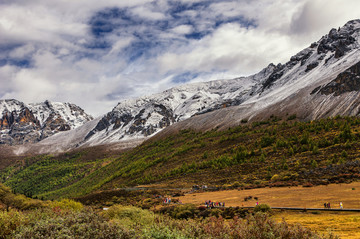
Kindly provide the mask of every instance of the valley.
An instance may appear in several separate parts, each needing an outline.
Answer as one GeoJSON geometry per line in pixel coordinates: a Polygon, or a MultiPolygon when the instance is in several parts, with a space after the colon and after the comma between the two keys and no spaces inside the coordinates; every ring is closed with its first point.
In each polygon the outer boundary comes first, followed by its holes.
{"type": "Polygon", "coordinates": [[[49,199],[61,197],[78,197],[97,190],[109,190],[147,184],[160,183],[168,188],[177,188],[190,187],[195,184],[206,185],[222,189],[240,188],[247,189],[267,187],[304,186],[326,185],[334,183],[343,183],[355,181],[359,179],[360,120],[355,117],[338,117],[306,122],[300,122],[296,120],[296,116],[290,116],[286,119],[282,120],[274,116],[267,121],[258,122],[247,124],[221,131],[198,132],[189,130],[185,130],[171,136],[147,141],[135,148],[119,151],[111,151],[105,146],[99,146],[56,155],[46,155],[21,157],[11,165],[1,170],[2,182],[9,186],[18,193],[49,199]],[[47,180],[42,180],[45,174],[49,175],[47,180]]]}
{"type": "Polygon", "coordinates": [[[359,213],[321,211],[297,212],[271,211],[270,207],[322,208],[325,202],[337,208],[341,201],[345,208],[360,209],[360,97],[359,93],[360,65],[360,20],[354,20],[337,29],[333,29],[319,40],[290,58],[285,64],[270,64],[258,73],[251,76],[181,85],[156,94],[121,101],[111,111],[94,119],[79,107],[73,104],[47,101],[27,104],[14,99],[0,100],[0,225],[0,237],[16,235],[20,238],[33,238],[34,233],[45,233],[43,237],[56,238],[64,228],[59,227],[58,235],[50,235],[52,225],[66,224],[68,229],[75,225],[79,228],[65,232],[74,237],[79,232],[99,232],[98,228],[105,228],[110,238],[132,238],[141,235],[146,238],[173,238],[236,238],[240,235],[245,238],[267,238],[267,234],[283,238],[334,238],[330,233],[320,237],[313,231],[326,232],[329,228],[345,238],[356,238],[359,213]],[[227,207],[211,209],[202,206],[206,200],[225,202],[227,207]],[[164,203],[164,198],[173,198],[172,203],[164,203]],[[306,228],[294,225],[297,221],[301,222],[306,228]],[[285,217],[289,223],[280,220],[285,217]],[[261,205],[253,208],[258,201],[261,205]]]}

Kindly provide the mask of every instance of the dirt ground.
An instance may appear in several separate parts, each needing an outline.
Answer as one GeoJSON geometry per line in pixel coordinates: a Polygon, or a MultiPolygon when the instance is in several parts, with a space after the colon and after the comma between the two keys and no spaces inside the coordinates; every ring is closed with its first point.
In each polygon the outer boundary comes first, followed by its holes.
{"type": "Polygon", "coordinates": [[[231,190],[211,192],[194,193],[186,194],[185,196],[179,197],[182,203],[191,203],[197,205],[203,204],[207,200],[225,202],[225,206],[255,206],[256,202],[265,203],[273,207],[290,207],[313,208],[323,208],[325,202],[329,202],[332,208],[339,208],[339,203],[342,202],[344,208],[360,209],[360,181],[348,184],[335,184],[324,186],[319,186],[307,188],[301,186],[295,187],[259,188],[261,189],[241,190],[231,190]],[[252,200],[244,201],[247,196],[259,197],[257,201],[253,199],[252,200]]]}

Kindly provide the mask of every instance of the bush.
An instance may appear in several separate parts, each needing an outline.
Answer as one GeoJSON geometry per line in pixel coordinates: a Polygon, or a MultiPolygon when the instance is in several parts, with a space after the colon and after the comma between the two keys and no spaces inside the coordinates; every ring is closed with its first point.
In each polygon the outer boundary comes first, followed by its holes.
{"type": "Polygon", "coordinates": [[[43,215],[37,220],[32,220],[27,223],[14,232],[11,238],[18,239],[43,238],[100,238],[133,238],[135,235],[130,231],[124,229],[117,225],[112,224],[103,219],[104,218],[92,211],[70,212],[62,215],[53,216],[55,215],[48,213],[43,215]]]}
{"type": "Polygon", "coordinates": [[[9,212],[1,211],[0,212],[0,238],[8,238],[12,233],[14,231],[18,228],[24,223],[25,219],[23,215],[17,211],[15,210],[10,210],[9,212]]]}
{"type": "Polygon", "coordinates": [[[148,229],[143,230],[143,238],[165,239],[186,239],[189,237],[187,237],[180,232],[180,231],[172,229],[168,227],[156,226],[157,227],[152,227],[148,229]]]}
{"type": "Polygon", "coordinates": [[[73,201],[75,200],[65,199],[61,199],[63,200],[51,202],[50,205],[53,209],[58,208],[56,209],[66,210],[79,211],[83,209],[83,205],[79,202],[73,201]]]}
{"type": "Polygon", "coordinates": [[[269,205],[265,204],[258,204],[260,205],[256,205],[254,209],[254,212],[261,212],[266,213],[271,212],[271,207],[269,205]]]}
{"type": "Polygon", "coordinates": [[[288,121],[293,120],[297,118],[296,114],[294,114],[290,115],[287,119],[288,121]]]}
{"type": "Polygon", "coordinates": [[[28,198],[23,195],[19,194],[13,194],[9,188],[0,183],[0,200],[7,208],[11,207],[22,210],[40,208],[44,206],[43,202],[39,200],[36,200],[28,198]]]}
{"type": "Polygon", "coordinates": [[[248,122],[248,119],[242,119],[241,122],[242,123],[244,124],[248,122]]]}
{"type": "Polygon", "coordinates": [[[230,187],[234,188],[238,188],[244,186],[244,184],[239,182],[240,181],[236,181],[230,185],[232,186],[230,187]]]}
{"type": "Polygon", "coordinates": [[[271,181],[275,181],[273,182],[281,180],[281,177],[277,174],[276,174],[271,177],[271,181]]]}
{"type": "Polygon", "coordinates": [[[153,224],[155,216],[151,211],[141,209],[136,207],[131,206],[127,206],[115,205],[111,207],[106,211],[102,214],[107,218],[114,220],[122,224],[123,225],[130,227],[136,224],[145,225],[149,224],[153,224]]]}
{"type": "Polygon", "coordinates": [[[195,205],[191,204],[183,204],[185,205],[180,205],[175,207],[174,210],[171,215],[173,218],[182,219],[193,218],[197,213],[197,209],[195,205]]]}
{"type": "Polygon", "coordinates": [[[261,139],[260,144],[262,148],[264,148],[272,145],[275,141],[275,137],[265,136],[264,135],[261,139]]]}
{"type": "Polygon", "coordinates": [[[313,168],[317,168],[318,167],[318,163],[314,160],[312,160],[311,163],[311,167],[313,168]]]}

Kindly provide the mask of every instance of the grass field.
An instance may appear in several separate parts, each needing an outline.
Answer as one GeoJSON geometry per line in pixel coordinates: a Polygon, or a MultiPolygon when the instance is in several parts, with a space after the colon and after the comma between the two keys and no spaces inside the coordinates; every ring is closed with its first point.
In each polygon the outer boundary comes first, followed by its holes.
{"type": "Polygon", "coordinates": [[[356,239],[360,238],[360,213],[340,212],[305,212],[283,212],[275,213],[274,217],[278,221],[284,220],[290,224],[300,224],[305,227],[307,227],[322,234],[326,233],[330,231],[342,238],[356,239]]]}
{"type": "Polygon", "coordinates": [[[183,203],[202,204],[207,200],[218,201],[225,202],[227,206],[254,206],[256,202],[254,199],[246,201],[243,199],[248,196],[258,197],[258,203],[265,203],[273,207],[290,207],[313,208],[323,208],[323,202],[330,202],[333,208],[339,208],[339,201],[343,202],[344,208],[353,208],[360,209],[360,181],[348,184],[334,184],[312,187],[304,187],[300,186],[296,187],[287,187],[265,188],[246,190],[231,190],[188,194],[179,198],[183,203]]]}
{"type": "MultiPolygon", "coordinates": [[[[330,202],[333,208],[339,208],[339,202],[342,201],[345,208],[351,208],[360,209],[360,181],[348,184],[333,184],[325,186],[307,187],[296,187],[266,188],[247,190],[233,190],[187,194],[179,199],[184,203],[203,204],[205,200],[220,201],[225,202],[226,206],[253,206],[257,203],[254,199],[246,201],[243,199],[248,196],[258,197],[259,203],[265,203],[273,207],[287,207],[322,208],[324,202],[330,202]]],[[[321,211],[309,212],[305,212],[275,211],[274,217],[279,221],[283,219],[290,224],[294,224],[299,223],[304,226],[321,233],[326,233],[330,230],[343,238],[360,238],[360,213],[338,212],[325,212],[321,211]]]]}

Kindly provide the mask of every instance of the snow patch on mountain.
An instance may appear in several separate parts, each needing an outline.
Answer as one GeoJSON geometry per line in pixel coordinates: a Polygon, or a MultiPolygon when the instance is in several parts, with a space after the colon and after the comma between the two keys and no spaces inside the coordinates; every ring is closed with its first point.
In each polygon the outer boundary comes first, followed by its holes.
{"type": "MultiPolygon", "coordinates": [[[[87,146],[141,139],[151,136],[165,129],[174,128],[180,129],[192,127],[201,130],[234,126],[239,124],[242,119],[254,120],[268,117],[273,114],[302,113],[304,119],[313,119],[336,114],[354,114],[360,107],[359,92],[348,91],[340,96],[322,94],[318,91],[336,79],[339,75],[360,62],[360,20],[352,20],[339,29],[331,29],[329,33],[292,57],[286,64],[271,64],[255,75],[233,79],[182,85],[157,94],[122,101],[109,113],[74,130],[62,133],[48,138],[45,142],[55,145],[58,141],[77,146],[87,146]]],[[[34,111],[40,123],[46,122],[47,115],[39,107],[34,111]]],[[[75,115],[65,106],[59,106],[59,112],[64,112],[63,118],[69,115],[75,115]]],[[[75,125],[80,125],[76,118],[66,118],[75,125]]],[[[15,110],[18,106],[12,106],[15,110]]]]}
{"type": "Polygon", "coordinates": [[[46,101],[42,103],[36,103],[28,104],[12,99],[8,100],[0,100],[0,144],[20,144],[37,142],[59,132],[74,129],[93,119],[90,115],[86,114],[81,108],[73,104],[46,101]]]}

